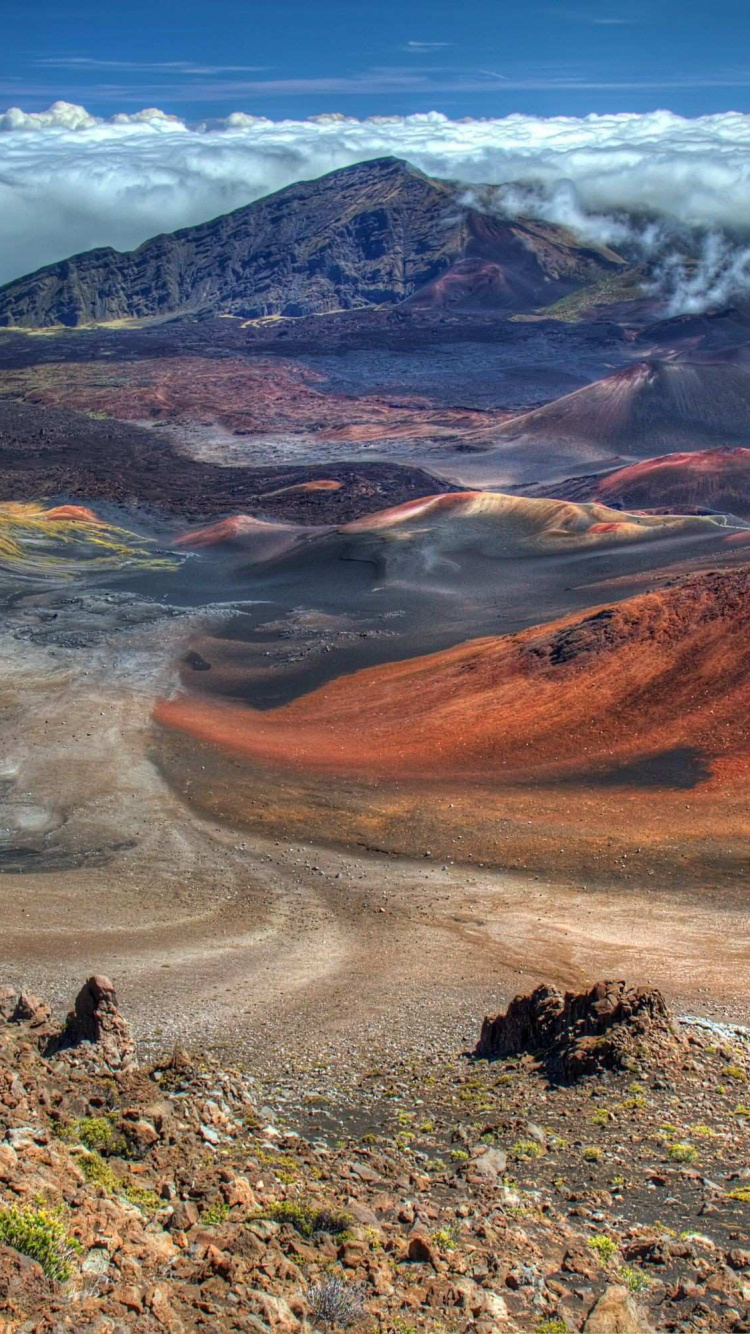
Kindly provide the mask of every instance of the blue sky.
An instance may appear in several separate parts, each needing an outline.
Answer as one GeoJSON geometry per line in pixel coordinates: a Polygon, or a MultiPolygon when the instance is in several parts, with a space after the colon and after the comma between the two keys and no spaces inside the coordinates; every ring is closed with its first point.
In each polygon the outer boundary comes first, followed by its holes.
{"type": "Polygon", "coordinates": [[[646,110],[665,106],[684,115],[750,108],[750,61],[744,59],[750,28],[748,0],[582,0],[556,4],[535,0],[475,0],[464,5],[437,0],[274,0],[228,0],[209,6],[202,0],[130,0],[124,4],[80,0],[66,6],[58,0],[0,0],[0,18],[6,12],[0,56],[0,106],[39,110],[58,98],[82,103],[97,115],[155,105],[193,121],[237,110],[274,117],[300,117],[334,110],[357,116],[441,110],[452,116],[503,116],[515,110],[543,115],[646,110]]]}

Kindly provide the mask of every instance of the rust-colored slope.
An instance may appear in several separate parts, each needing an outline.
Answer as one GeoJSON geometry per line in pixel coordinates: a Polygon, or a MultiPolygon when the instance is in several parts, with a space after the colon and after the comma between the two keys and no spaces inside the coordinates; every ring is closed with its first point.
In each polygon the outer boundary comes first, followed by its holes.
{"type": "Polygon", "coordinates": [[[236,755],[267,764],[344,774],[428,779],[479,778],[487,785],[586,774],[685,747],[708,756],[719,777],[745,775],[748,751],[750,570],[744,569],[692,577],[670,587],[513,636],[481,639],[436,654],[355,673],[271,712],[187,698],[161,702],[155,714],[159,722],[236,755]]]}
{"type": "Polygon", "coordinates": [[[598,482],[595,497],[606,504],[617,503],[629,508],[669,507],[675,511],[692,507],[706,507],[744,517],[750,516],[750,449],[741,447],[732,449],[716,449],[693,453],[675,453],[646,460],[610,474],[598,482]]]}
{"type": "Polygon", "coordinates": [[[274,431],[305,430],[313,438],[341,441],[432,438],[450,440],[484,435],[508,419],[508,412],[444,408],[414,394],[390,396],[325,392],[326,377],[293,360],[260,358],[250,361],[239,358],[177,357],[142,357],[132,362],[118,361],[116,370],[103,371],[101,361],[54,362],[4,373],[0,379],[3,393],[45,406],[88,411],[125,421],[151,421],[176,427],[192,423],[252,437],[274,431]]]}

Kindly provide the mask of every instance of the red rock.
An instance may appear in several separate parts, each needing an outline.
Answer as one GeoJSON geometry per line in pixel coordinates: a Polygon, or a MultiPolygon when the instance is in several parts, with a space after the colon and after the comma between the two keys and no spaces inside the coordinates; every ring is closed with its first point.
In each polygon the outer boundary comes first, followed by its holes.
{"type": "Polygon", "coordinates": [[[51,1055],[68,1049],[77,1048],[85,1043],[95,1045],[97,1057],[112,1069],[125,1070],[135,1065],[135,1047],[128,1024],[120,1012],[114,987],[109,979],[101,975],[92,975],[84,985],[76,998],[74,1010],[69,1014],[62,1032],[48,1043],[46,1054],[51,1055]]]}

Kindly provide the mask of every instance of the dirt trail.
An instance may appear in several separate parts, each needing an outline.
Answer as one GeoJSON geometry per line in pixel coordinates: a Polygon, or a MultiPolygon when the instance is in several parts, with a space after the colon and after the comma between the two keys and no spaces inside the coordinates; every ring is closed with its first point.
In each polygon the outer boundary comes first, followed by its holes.
{"type": "Polygon", "coordinates": [[[750,953],[740,892],[730,898],[668,895],[635,887],[618,892],[479,868],[326,847],[246,833],[199,816],[175,795],[150,759],[150,708],[168,648],[162,626],[119,636],[116,675],[111,669],[111,645],[91,652],[82,671],[78,658],[2,639],[3,764],[0,776],[0,835],[43,848],[50,868],[3,875],[0,914],[4,982],[27,985],[64,1008],[82,977],[95,969],[112,975],[138,1034],[164,1046],[176,1039],[244,1051],[271,1061],[325,1055],[366,1061],[377,1048],[408,1053],[450,1049],[473,1040],[481,1015],[542,978],[569,985],[615,974],[661,986],[678,1008],[744,1021],[750,1012],[746,987],[750,953]]]}

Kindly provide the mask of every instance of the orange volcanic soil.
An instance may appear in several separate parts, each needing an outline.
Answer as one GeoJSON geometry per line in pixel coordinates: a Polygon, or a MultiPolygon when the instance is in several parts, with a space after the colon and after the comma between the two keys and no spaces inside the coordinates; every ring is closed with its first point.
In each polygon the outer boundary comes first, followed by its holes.
{"type": "Polygon", "coordinates": [[[224,546],[237,546],[248,552],[250,558],[257,563],[282,558],[303,542],[314,541],[319,534],[330,530],[323,528],[315,528],[279,521],[258,519],[249,515],[239,514],[191,531],[175,539],[173,546],[199,551],[224,546]]]}
{"type": "Polygon", "coordinates": [[[4,373],[0,380],[3,392],[41,405],[100,412],[121,420],[212,425],[243,435],[262,435],[269,431],[304,429],[313,439],[317,436],[332,440],[377,440],[389,437],[448,436],[482,431],[508,419],[508,413],[462,409],[436,409],[426,400],[412,395],[386,399],[367,395],[354,397],[321,391],[326,377],[290,359],[143,358],[133,362],[120,361],[110,369],[97,362],[53,363],[4,373]]]}
{"type": "Polygon", "coordinates": [[[617,503],[630,508],[668,507],[678,511],[682,507],[705,507],[750,518],[750,448],[739,447],[732,449],[716,449],[693,453],[677,453],[646,460],[610,474],[598,482],[595,496],[605,504],[617,503]]]}
{"type": "Polygon", "coordinates": [[[750,684],[750,569],[693,576],[672,586],[511,636],[477,640],[431,655],[373,668],[340,678],[282,707],[267,712],[188,697],[162,701],[154,712],[157,721],[222,751],[261,764],[343,775],[436,780],[465,777],[488,785],[585,777],[648,757],[684,750],[704,756],[711,785],[745,784],[748,771],[750,684]]]}

